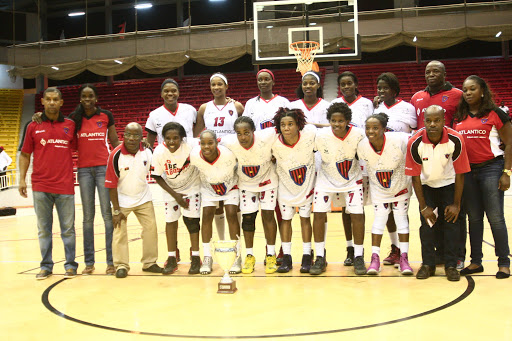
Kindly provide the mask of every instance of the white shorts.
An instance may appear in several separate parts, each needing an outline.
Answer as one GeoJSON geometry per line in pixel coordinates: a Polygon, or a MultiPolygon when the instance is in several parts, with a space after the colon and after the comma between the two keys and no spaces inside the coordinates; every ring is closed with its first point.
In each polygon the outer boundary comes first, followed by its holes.
{"type": "Polygon", "coordinates": [[[259,192],[253,192],[245,190],[239,190],[240,205],[240,209],[242,213],[250,213],[257,212],[261,207],[261,210],[265,210],[274,211],[276,206],[277,198],[277,188],[259,192]]]}
{"type": "MultiPolygon", "coordinates": [[[[283,220],[291,220],[293,217],[296,211],[296,207],[294,206],[290,206],[283,204],[279,203],[279,206],[281,214],[283,220]]],[[[313,196],[309,197],[311,198],[306,204],[299,207],[299,215],[304,218],[309,218],[311,214],[312,206],[313,196]]]]}
{"type": "Polygon", "coordinates": [[[216,198],[210,197],[202,197],[202,207],[218,207],[218,203],[223,200],[224,205],[233,205],[238,206],[239,204],[239,193],[237,188],[235,188],[224,194],[226,195],[215,197],[216,198]]]}
{"type": "Polygon", "coordinates": [[[180,207],[176,200],[168,193],[164,191],[163,198],[164,198],[165,214],[166,223],[171,223],[177,221],[180,217],[182,213],[184,217],[193,218],[200,218],[201,200],[201,196],[199,192],[185,196],[185,200],[189,203],[188,209],[180,207]]]}
{"type": "Polygon", "coordinates": [[[391,211],[393,211],[393,215],[395,216],[399,215],[406,216],[408,215],[409,203],[409,198],[404,200],[387,203],[374,204],[374,212],[375,216],[388,216],[391,211]]]}
{"type": "Polygon", "coordinates": [[[364,214],[363,201],[363,190],[361,186],[351,191],[338,193],[316,192],[315,190],[314,201],[313,200],[314,206],[313,212],[331,212],[331,204],[334,200],[335,205],[336,204],[342,201],[346,207],[346,213],[351,214],[364,214]]]}
{"type": "MultiPolygon", "coordinates": [[[[363,206],[367,206],[372,204],[370,194],[369,178],[365,176],[362,179],[362,204],[363,206]]],[[[347,207],[346,202],[344,196],[341,196],[333,198],[333,203],[335,207],[347,207]]],[[[357,214],[359,213],[354,213],[357,214]]]]}

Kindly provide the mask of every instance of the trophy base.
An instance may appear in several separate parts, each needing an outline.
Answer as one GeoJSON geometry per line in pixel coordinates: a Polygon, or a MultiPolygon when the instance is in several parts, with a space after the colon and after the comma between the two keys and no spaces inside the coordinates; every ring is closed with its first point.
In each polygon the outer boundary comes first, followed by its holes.
{"type": "Polygon", "coordinates": [[[218,283],[218,289],[217,293],[222,294],[233,294],[237,291],[236,282],[234,279],[231,283],[218,283]]]}

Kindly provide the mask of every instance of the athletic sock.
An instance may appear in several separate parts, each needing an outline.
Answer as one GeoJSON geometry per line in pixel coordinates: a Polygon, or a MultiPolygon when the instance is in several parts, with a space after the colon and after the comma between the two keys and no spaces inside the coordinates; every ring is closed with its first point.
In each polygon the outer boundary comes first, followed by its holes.
{"type": "Polygon", "coordinates": [[[291,242],[282,242],[283,254],[291,255],[291,242]]]}
{"type": "Polygon", "coordinates": [[[200,256],[200,251],[191,251],[192,256],[200,256]]]}
{"type": "Polygon", "coordinates": [[[346,241],[347,247],[353,247],[354,246],[353,241],[354,240],[348,240],[346,241]]]}
{"type": "Polygon", "coordinates": [[[225,216],[223,212],[222,214],[214,216],[215,223],[218,235],[220,240],[224,240],[225,228],[225,216]]]}
{"type": "Polygon", "coordinates": [[[275,245],[267,245],[267,254],[269,255],[273,255],[271,256],[275,255],[275,245]]]}
{"type": "Polygon", "coordinates": [[[311,253],[312,245],[311,247],[311,242],[303,242],[303,254],[305,254],[309,255],[311,253]]]}
{"type": "Polygon", "coordinates": [[[203,252],[205,257],[207,256],[211,257],[212,256],[211,254],[210,243],[203,243],[203,252]]]}
{"type": "Polygon", "coordinates": [[[246,255],[253,255],[253,248],[246,248],[246,255]]]}
{"type": "Polygon", "coordinates": [[[325,241],[323,242],[315,242],[315,250],[316,256],[324,257],[325,255],[325,241]]]}
{"type": "Polygon", "coordinates": [[[393,232],[389,232],[390,240],[391,240],[391,244],[397,246],[395,247],[399,248],[399,240],[397,231],[393,232]]]}
{"type": "Polygon", "coordinates": [[[176,257],[176,251],[170,251],[169,253],[168,251],[168,256],[171,257],[176,257]]]}
{"type": "Polygon", "coordinates": [[[354,247],[354,257],[363,256],[363,254],[364,250],[363,245],[359,245],[355,244],[354,247]]]}
{"type": "Polygon", "coordinates": [[[400,252],[403,253],[408,253],[409,246],[409,242],[401,242],[399,243],[400,245],[400,252]]]}
{"type": "Polygon", "coordinates": [[[378,255],[380,255],[380,247],[378,246],[372,246],[372,254],[374,253],[378,255]]]}

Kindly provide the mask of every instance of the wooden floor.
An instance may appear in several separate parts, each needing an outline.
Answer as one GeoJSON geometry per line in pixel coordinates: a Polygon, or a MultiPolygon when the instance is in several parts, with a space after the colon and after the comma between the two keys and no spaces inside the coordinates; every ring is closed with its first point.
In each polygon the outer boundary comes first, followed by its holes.
{"type": "MultiPolygon", "coordinates": [[[[54,275],[47,280],[37,281],[34,276],[39,270],[40,257],[34,208],[21,208],[15,217],[0,218],[0,269],[1,277],[0,340],[128,340],[236,338],[251,339],[338,340],[343,339],[364,340],[444,340],[454,338],[465,340],[512,340],[512,280],[498,280],[494,278],[497,268],[491,231],[486,224],[483,249],[485,273],[462,279],[458,282],[447,282],[442,266],[435,277],[421,281],[412,276],[401,276],[395,268],[386,265],[377,277],[355,276],[352,268],[343,266],[342,262],[345,257],[345,243],[341,225],[341,214],[329,213],[329,228],[327,245],[329,266],[322,277],[299,274],[301,246],[299,229],[294,232],[293,244],[294,268],[290,274],[265,275],[263,266],[264,242],[259,219],[254,252],[258,262],[255,274],[235,276],[239,291],[232,295],[218,295],[216,291],[221,272],[217,264],[211,276],[188,276],[188,257],[184,256],[177,272],[171,276],[151,275],[142,272],[139,261],[141,254],[140,228],[133,215],[129,219],[131,273],[125,280],[103,275],[106,267],[101,218],[96,218],[96,273],[91,276],[78,276],[73,279],[63,279],[63,249],[57,227],[54,227],[54,275]]],[[[415,273],[421,262],[418,226],[420,216],[414,208],[410,210],[411,231],[410,261],[415,273]]],[[[163,207],[156,207],[159,229],[159,265],[166,260],[163,207]]],[[[82,249],[81,207],[77,206],[77,259],[80,273],[84,266],[82,249]]],[[[185,256],[189,247],[188,235],[185,227],[180,225],[179,244],[185,256]]],[[[367,208],[366,261],[369,262],[370,230],[373,214],[367,208]]],[[[512,221],[512,199],[509,195],[505,200],[510,241],[512,221]]],[[[389,236],[383,238],[382,255],[389,253],[389,236]]],[[[294,221],[294,229],[298,227],[298,217],[294,221]]]]}

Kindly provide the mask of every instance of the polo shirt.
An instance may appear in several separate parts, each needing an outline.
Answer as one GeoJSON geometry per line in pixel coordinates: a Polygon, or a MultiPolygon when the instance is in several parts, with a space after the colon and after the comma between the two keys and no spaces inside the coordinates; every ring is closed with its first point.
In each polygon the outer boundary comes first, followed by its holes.
{"type": "Polygon", "coordinates": [[[450,127],[454,127],[452,123],[454,114],[456,113],[458,104],[462,95],[462,91],[457,88],[447,81],[441,91],[432,95],[428,86],[424,90],[416,92],[411,99],[411,104],[415,107],[417,118],[417,125],[419,129],[424,127],[424,111],[431,105],[438,105],[445,109],[445,124],[450,127]]]}
{"type": "MultiPolygon", "coordinates": [[[[110,150],[107,139],[108,137],[108,128],[114,125],[114,119],[112,113],[109,111],[97,108],[97,110],[93,115],[89,117],[85,114],[82,114],[80,127],[77,133],[78,141],[78,168],[92,167],[97,166],[102,166],[106,165],[110,150]]],[[[72,113],[69,117],[71,119],[76,120],[76,114],[72,113]]]]}
{"type": "Polygon", "coordinates": [[[136,154],[131,154],[125,147],[123,142],[111,152],[108,159],[107,168],[105,179],[105,188],[117,188],[119,205],[124,208],[131,208],[139,206],[147,202],[152,200],[151,192],[148,184],[146,180],[146,175],[150,172],[152,157],[152,153],[151,149],[146,149],[141,145],[136,154]]]}
{"type": "Polygon", "coordinates": [[[427,185],[433,188],[439,188],[455,183],[455,174],[462,174],[470,171],[470,167],[467,155],[465,143],[461,135],[451,128],[444,127],[440,142],[436,145],[432,144],[428,137],[426,129],[421,129],[409,139],[407,149],[405,174],[411,176],[420,176],[422,184],[427,185]]]}
{"type": "Polygon", "coordinates": [[[74,121],[66,118],[60,112],[56,121],[51,121],[43,111],[42,117],[42,121],[39,125],[35,122],[29,123],[26,129],[23,145],[21,151],[28,154],[33,154],[33,172],[31,176],[32,188],[34,191],[58,194],[74,195],[74,183],[72,153],[76,148],[76,144],[75,125],[74,121]]]}

